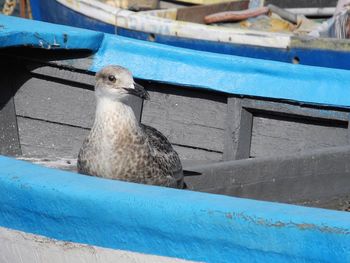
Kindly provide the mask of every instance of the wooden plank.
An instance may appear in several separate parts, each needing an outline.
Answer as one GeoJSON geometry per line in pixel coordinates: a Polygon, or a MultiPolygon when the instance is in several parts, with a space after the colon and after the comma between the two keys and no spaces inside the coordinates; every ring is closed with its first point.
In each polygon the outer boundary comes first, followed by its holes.
{"type": "Polygon", "coordinates": [[[177,16],[176,20],[204,24],[204,17],[211,14],[220,12],[229,11],[243,10],[248,8],[249,1],[239,1],[235,2],[227,2],[216,4],[206,5],[192,6],[194,7],[179,8],[177,11],[177,16]]]}
{"type": "Polygon", "coordinates": [[[231,160],[249,158],[250,154],[251,133],[252,121],[252,114],[248,111],[242,107],[242,99],[232,97],[228,99],[227,108],[226,131],[224,147],[224,154],[223,156],[224,160],[231,160]]]}
{"type": "Polygon", "coordinates": [[[232,97],[227,99],[227,110],[226,119],[225,136],[224,143],[223,160],[227,161],[230,160],[235,160],[238,145],[239,135],[240,123],[241,107],[242,109],[241,101],[235,98],[232,98],[232,97]]]}
{"type": "Polygon", "coordinates": [[[142,122],[146,124],[154,127],[167,136],[172,143],[189,147],[219,152],[223,151],[224,132],[226,109],[226,98],[222,95],[218,95],[214,93],[205,93],[182,88],[181,90],[175,87],[169,85],[165,85],[161,87],[155,87],[153,83],[147,87],[150,92],[151,100],[145,102],[143,112],[142,122]]]}
{"type": "Polygon", "coordinates": [[[24,156],[36,157],[55,158],[61,157],[66,158],[77,158],[78,153],[84,139],[87,135],[89,131],[85,129],[52,123],[20,117],[18,117],[18,122],[20,141],[21,139],[22,152],[24,156]]]}
{"type": "Polygon", "coordinates": [[[285,116],[290,116],[292,115],[296,117],[298,116],[302,118],[305,117],[310,117],[315,119],[335,121],[344,122],[348,122],[350,114],[349,111],[341,110],[336,110],[329,107],[325,107],[305,105],[301,105],[285,101],[283,102],[279,102],[263,100],[251,99],[244,98],[242,101],[242,107],[252,112],[261,112],[272,113],[276,115],[285,116]]]}
{"type": "Polygon", "coordinates": [[[203,150],[207,150],[222,153],[223,149],[224,130],[220,129],[212,128],[194,124],[190,125],[161,117],[157,118],[153,118],[145,115],[142,122],[155,128],[165,135],[171,143],[186,146],[193,148],[198,148],[203,150]]]}
{"type": "Polygon", "coordinates": [[[13,75],[9,67],[9,64],[2,64],[0,65],[2,73],[0,77],[0,141],[0,154],[5,155],[20,155],[21,153],[20,143],[18,134],[18,130],[15,111],[15,107],[13,97],[16,89],[13,85],[12,79],[13,75]]]}
{"type": "Polygon", "coordinates": [[[49,80],[33,77],[26,82],[17,93],[15,97],[15,100],[17,115],[47,121],[88,128],[92,127],[95,111],[95,101],[93,91],[76,86],[70,85],[66,83],[61,83],[55,80],[49,80]]]}
{"type": "MultiPolygon", "coordinates": [[[[53,122],[86,128],[91,128],[93,123],[95,112],[95,99],[93,90],[94,78],[88,74],[81,73],[47,66],[32,70],[36,75],[27,81],[16,94],[15,99],[17,114],[21,116],[53,122]]],[[[136,115],[140,120],[141,116],[142,100],[134,96],[129,96],[129,103],[133,108],[136,115]]]]}
{"type": "Polygon", "coordinates": [[[253,157],[261,157],[282,155],[314,149],[327,147],[344,145],[348,144],[348,134],[347,123],[343,125],[329,121],[325,122],[313,119],[302,119],[290,117],[282,117],[274,115],[264,114],[262,115],[255,115],[253,121],[252,135],[251,150],[250,155],[253,157]]]}
{"type": "Polygon", "coordinates": [[[311,206],[332,208],[333,209],[343,209],[346,202],[349,202],[350,190],[349,186],[350,182],[350,171],[348,167],[350,155],[350,146],[343,146],[321,149],[289,155],[282,155],[266,158],[240,160],[206,165],[186,166],[188,170],[194,171],[203,174],[198,176],[187,177],[186,182],[191,189],[206,192],[217,193],[241,197],[280,202],[296,203],[311,206]]]}
{"type": "Polygon", "coordinates": [[[349,121],[349,111],[339,110],[323,107],[309,106],[286,102],[277,102],[245,98],[232,98],[228,98],[228,106],[226,134],[224,146],[224,160],[233,160],[251,157],[258,157],[269,156],[292,153],[308,149],[313,149],[341,145],[347,142],[347,129],[349,121]]]}
{"type": "Polygon", "coordinates": [[[173,147],[177,153],[178,153],[181,160],[181,161],[185,161],[186,164],[192,163],[191,164],[193,167],[193,163],[199,163],[196,161],[204,162],[211,161],[209,162],[220,161],[222,160],[222,153],[193,148],[182,146],[177,145],[173,145],[173,147]]]}
{"type": "Polygon", "coordinates": [[[252,127],[253,115],[248,111],[242,108],[241,115],[240,128],[239,133],[239,137],[236,154],[235,159],[240,159],[249,158],[250,156],[250,151],[252,132],[252,127]]]}
{"type": "Polygon", "coordinates": [[[81,72],[74,70],[69,70],[65,68],[60,67],[56,67],[47,65],[43,65],[42,63],[28,62],[29,63],[25,66],[31,73],[43,76],[59,79],[66,80],[80,84],[88,85],[91,90],[93,90],[93,86],[95,85],[95,74],[94,74],[90,72],[81,72]]]}
{"type": "Polygon", "coordinates": [[[301,0],[265,0],[265,5],[272,4],[276,5],[282,8],[298,8],[317,7],[335,7],[338,1],[339,0],[307,0],[309,1],[301,0]]]}

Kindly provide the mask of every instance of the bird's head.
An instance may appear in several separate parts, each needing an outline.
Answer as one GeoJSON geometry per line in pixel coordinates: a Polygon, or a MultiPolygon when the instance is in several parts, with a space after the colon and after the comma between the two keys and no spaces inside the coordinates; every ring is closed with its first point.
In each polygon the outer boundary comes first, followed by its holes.
{"type": "Polygon", "coordinates": [[[118,66],[108,66],[96,73],[96,82],[95,91],[97,97],[105,97],[109,98],[113,100],[122,100],[130,94],[137,96],[143,99],[149,99],[149,95],[147,91],[140,85],[135,83],[132,76],[131,72],[125,68],[118,66]]]}

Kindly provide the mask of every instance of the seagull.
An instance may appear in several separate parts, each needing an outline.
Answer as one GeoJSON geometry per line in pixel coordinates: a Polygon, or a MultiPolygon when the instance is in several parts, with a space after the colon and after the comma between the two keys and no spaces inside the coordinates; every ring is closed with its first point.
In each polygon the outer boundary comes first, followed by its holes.
{"type": "Polygon", "coordinates": [[[95,94],[97,103],[96,108],[94,124],[89,134],[85,139],[79,152],[77,166],[79,173],[100,177],[144,184],[163,186],[175,188],[185,188],[183,171],[179,156],[165,136],[154,128],[140,123],[136,118],[132,108],[126,104],[127,97],[131,95],[137,96],[143,99],[149,99],[149,94],[143,87],[135,83],[132,75],[129,70],[120,66],[108,66],[97,72],[96,77],[95,94]]]}

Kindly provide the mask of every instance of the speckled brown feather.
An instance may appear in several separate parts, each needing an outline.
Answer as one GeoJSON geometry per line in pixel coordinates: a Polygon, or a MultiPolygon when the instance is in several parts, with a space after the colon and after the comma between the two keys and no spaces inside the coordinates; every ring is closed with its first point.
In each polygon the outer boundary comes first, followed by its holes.
{"type": "MultiPolygon", "coordinates": [[[[178,155],[164,135],[155,129],[145,125],[139,124],[131,108],[123,102],[125,90],[118,90],[118,87],[127,85],[124,83],[134,83],[128,77],[126,70],[120,67],[107,67],[97,74],[97,82],[96,86],[97,98],[97,104],[95,120],[94,124],[89,134],[85,140],[78,156],[78,171],[85,174],[107,178],[147,184],[179,188],[184,188],[182,167],[178,155]],[[113,85],[106,82],[106,74],[113,74],[117,76],[123,75],[126,81],[120,80],[120,86],[113,85]]],[[[128,89],[132,88],[129,84],[128,89]]]]}

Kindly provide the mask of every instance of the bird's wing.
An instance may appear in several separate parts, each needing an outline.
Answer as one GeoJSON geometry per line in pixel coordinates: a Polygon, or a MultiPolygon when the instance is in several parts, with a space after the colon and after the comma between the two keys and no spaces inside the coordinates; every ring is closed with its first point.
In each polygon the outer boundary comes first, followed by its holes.
{"type": "Polygon", "coordinates": [[[154,128],[143,124],[140,125],[147,136],[152,149],[152,153],[156,159],[163,160],[169,165],[168,170],[171,171],[173,177],[179,184],[183,184],[183,174],[181,162],[179,157],[177,153],[173,148],[169,141],[164,135],[154,128]]]}

